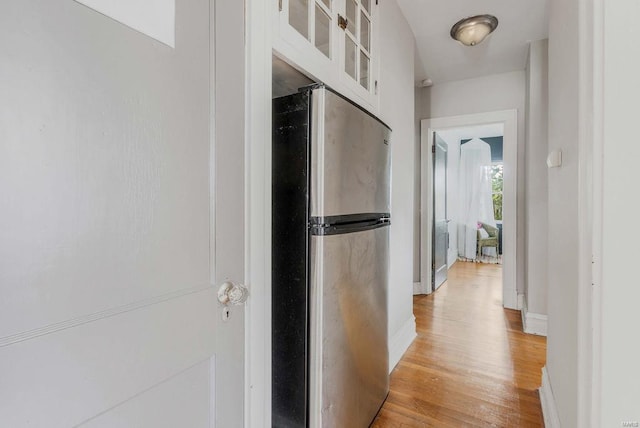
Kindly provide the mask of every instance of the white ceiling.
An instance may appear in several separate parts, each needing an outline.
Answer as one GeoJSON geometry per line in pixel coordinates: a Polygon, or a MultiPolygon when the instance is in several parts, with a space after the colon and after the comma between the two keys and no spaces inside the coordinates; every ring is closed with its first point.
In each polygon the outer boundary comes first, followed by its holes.
{"type": "Polygon", "coordinates": [[[428,77],[436,84],[439,83],[525,69],[529,42],[548,38],[548,0],[397,0],[412,29],[416,39],[418,57],[415,77],[418,82],[428,77]],[[500,20],[497,29],[482,43],[473,47],[464,46],[450,37],[450,28],[460,19],[479,14],[492,14],[500,20]]]}

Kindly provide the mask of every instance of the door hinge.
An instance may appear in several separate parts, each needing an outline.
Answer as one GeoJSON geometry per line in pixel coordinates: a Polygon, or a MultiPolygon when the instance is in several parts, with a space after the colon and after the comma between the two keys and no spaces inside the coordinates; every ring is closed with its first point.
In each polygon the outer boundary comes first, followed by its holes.
{"type": "Polygon", "coordinates": [[[435,154],[436,152],[436,146],[434,145],[432,145],[432,153],[435,154]]]}
{"type": "Polygon", "coordinates": [[[339,27],[343,30],[344,30],[347,28],[348,24],[348,20],[339,14],[338,13],[338,18],[337,23],[339,27]]]}
{"type": "Polygon", "coordinates": [[[378,5],[378,0],[376,0],[376,5],[378,5]]]}
{"type": "Polygon", "coordinates": [[[278,0],[278,6],[280,13],[283,9],[283,5],[282,0],[278,0]]]}
{"type": "Polygon", "coordinates": [[[376,79],[374,82],[374,94],[377,95],[378,95],[378,82],[376,79]]]}

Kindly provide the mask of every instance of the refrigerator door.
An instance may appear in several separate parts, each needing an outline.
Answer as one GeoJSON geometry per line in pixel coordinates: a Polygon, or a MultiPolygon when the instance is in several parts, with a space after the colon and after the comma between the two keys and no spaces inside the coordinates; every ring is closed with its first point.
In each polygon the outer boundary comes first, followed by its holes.
{"type": "Polygon", "coordinates": [[[389,389],[388,371],[387,315],[388,239],[388,226],[368,230],[343,234],[311,236],[310,305],[310,399],[309,426],[313,428],[322,427],[368,427],[385,399],[389,389]]]}
{"type": "Polygon", "coordinates": [[[314,217],[340,216],[365,213],[378,214],[390,212],[390,141],[391,131],[380,121],[347,100],[325,88],[321,87],[312,90],[311,157],[310,215],[314,217]]]}

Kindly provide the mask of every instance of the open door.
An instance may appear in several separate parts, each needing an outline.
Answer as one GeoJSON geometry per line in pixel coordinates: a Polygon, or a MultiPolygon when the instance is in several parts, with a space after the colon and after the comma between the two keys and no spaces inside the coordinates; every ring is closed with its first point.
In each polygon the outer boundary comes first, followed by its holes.
{"type": "Polygon", "coordinates": [[[225,10],[214,30],[213,0],[176,0],[176,46],[174,50],[76,2],[64,0],[8,0],[0,15],[0,94],[0,117],[4,118],[0,136],[0,342],[0,425],[10,427],[242,427],[244,410],[244,306],[223,306],[218,299],[246,297],[238,287],[219,294],[219,286],[226,281],[245,282],[245,256],[244,39],[244,3],[220,2],[225,10]],[[221,64],[214,76],[212,65],[221,64]]]}
{"type": "Polygon", "coordinates": [[[433,211],[434,215],[433,232],[432,270],[433,274],[433,289],[434,291],[439,287],[447,280],[448,268],[447,258],[449,243],[447,212],[447,143],[436,133],[434,133],[433,160],[433,211]]]}

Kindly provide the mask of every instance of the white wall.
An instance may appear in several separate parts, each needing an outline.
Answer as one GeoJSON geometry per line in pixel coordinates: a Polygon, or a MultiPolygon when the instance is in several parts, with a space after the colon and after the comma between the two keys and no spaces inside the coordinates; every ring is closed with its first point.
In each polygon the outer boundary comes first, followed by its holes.
{"type": "Polygon", "coordinates": [[[423,95],[427,88],[416,87],[414,96],[415,114],[415,139],[414,186],[414,231],[414,256],[413,279],[415,284],[421,282],[420,273],[421,248],[420,241],[421,219],[421,204],[420,200],[421,194],[421,120],[430,117],[430,111],[429,98],[423,95]]]}
{"type": "Polygon", "coordinates": [[[563,151],[563,167],[548,169],[548,316],[547,369],[562,427],[578,427],[577,413],[578,379],[577,373],[578,359],[577,351],[578,347],[578,248],[579,242],[578,213],[579,97],[579,61],[578,16],[579,0],[558,1],[550,2],[549,55],[549,82],[548,151],[556,149],[563,151]]]}
{"type": "Polygon", "coordinates": [[[548,279],[547,256],[548,245],[547,238],[548,224],[547,220],[548,200],[546,159],[548,150],[548,39],[530,43],[529,59],[526,71],[527,81],[526,92],[527,96],[526,145],[525,151],[526,175],[525,250],[525,296],[528,311],[535,314],[547,315],[547,283],[548,279]]]}
{"type": "MultiPolygon", "coordinates": [[[[435,118],[512,109],[517,109],[518,113],[518,184],[517,189],[518,195],[517,206],[518,210],[517,227],[517,252],[522,255],[524,251],[524,186],[525,106],[525,74],[524,70],[471,79],[437,84],[421,91],[422,102],[421,102],[423,118],[435,118]]],[[[524,259],[519,256],[517,267],[517,282],[519,287],[518,292],[523,292],[522,287],[524,283],[524,259]]]]}
{"type": "Polygon", "coordinates": [[[600,419],[596,425],[604,427],[621,426],[622,421],[640,421],[640,365],[638,361],[640,346],[637,336],[640,319],[638,308],[640,300],[640,289],[637,269],[640,239],[638,185],[640,181],[640,147],[637,136],[639,87],[636,80],[640,72],[640,59],[634,39],[635,33],[632,29],[636,18],[640,12],[640,3],[634,0],[619,0],[615,2],[604,2],[604,82],[603,179],[602,222],[601,296],[602,314],[600,329],[602,334],[601,359],[602,379],[600,419]]]}
{"type": "MultiPolygon", "coordinates": [[[[413,279],[414,283],[420,283],[420,238],[421,218],[420,191],[421,187],[420,178],[421,150],[421,127],[420,122],[423,117],[422,98],[422,87],[416,87],[414,93],[414,116],[415,120],[414,125],[415,126],[414,135],[415,140],[414,145],[414,216],[413,267],[413,279]]],[[[417,58],[414,52],[414,58],[417,58]]]]}
{"type": "Polygon", "coordinates": [[[380,36],[381,46],[380,95],[381,119],[392,128],[392,193],[390,249],[389,329],[391,360],[391,368],[396,364],[397,354],[401,355],[415,335],[415,323],[413,315],[413,274],[414,212],[414,145],[415,137],[414,96],[414,37],[395,0],[380,2],[381,32],[380,36]],[[399,337],[407,337],[404,341],[399,337]]]}
{"type": "Polygon", "coordinates": [[[640,67],[640,59],[632,54],[636,50],[633,35],[634,18],[640,11],[640,4],[631,0],[623,0],[613,3],[572,0],[550,3],[549,66],[549,150],[563,149],[563,166],[549,171],[549,269],[547,367],[549,382],[562,426],[610,427],[640,422],[640,366],[638,360],[640,345],[634,335],[640,325],[637,308],[640,297],[636,269],[640,231],[636,226],[639,207],[637,196],[640,150],[635,137],[637,130],[637,102],[640,92],[636,82],[640,67]],[[584,234],[584,217],[593,221],[593,232],[584,234]],[[579,212],[593,197],[592,213],[579,212]],[[595,9],[595,20],[588,19],[595,9]],[[588,40],[595,31],[594,41],[588,40]]]}

